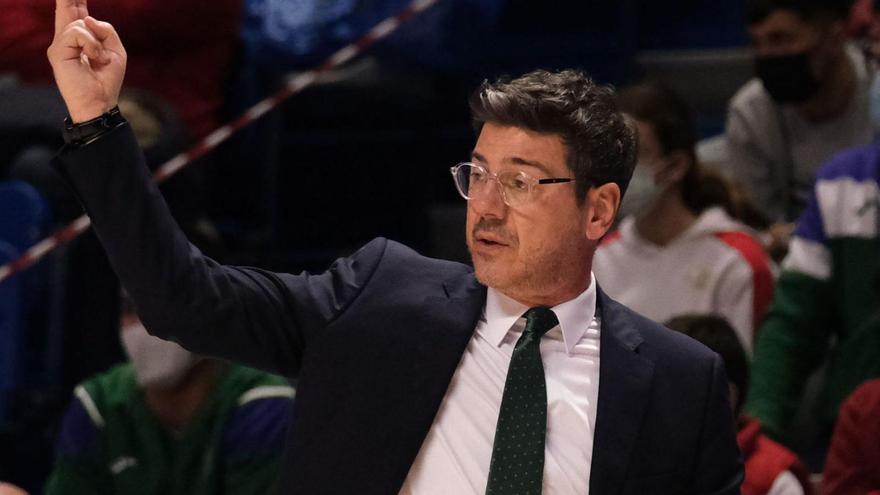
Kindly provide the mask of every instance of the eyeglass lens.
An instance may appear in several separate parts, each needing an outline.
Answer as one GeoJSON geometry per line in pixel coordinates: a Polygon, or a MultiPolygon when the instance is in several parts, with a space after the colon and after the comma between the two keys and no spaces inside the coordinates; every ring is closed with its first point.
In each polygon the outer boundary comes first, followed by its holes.
{"type": "MultiPolygon", "coordinates": [[[[460,164],[455,170],[455,179],[458,190],[466,199],[470,199],[477,195],[486,193],[488,187],[492,187],[492,175],[481,167],[470,164],[460,164]]],[[[521,204],[527,200],[530,192],[528,177],[522,172],[504,172],[496,176],[499,184],[502,197],[507,204],[521,204]]]]}

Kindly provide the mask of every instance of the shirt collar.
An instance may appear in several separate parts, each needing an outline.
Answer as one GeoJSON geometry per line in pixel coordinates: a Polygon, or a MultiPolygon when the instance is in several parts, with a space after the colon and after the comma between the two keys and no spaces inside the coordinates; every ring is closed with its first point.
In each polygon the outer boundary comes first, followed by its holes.
{"type": "MultiPolygon", "coordinates": [[[[586,332],[595,315],[597,295],[595,277],[591,272],[591,279],[588,288],[575,298],[555,306],[551,308],[559,320],[566,351],[570,354],[573,348],[586,332]]],[[[497,290],[489,287],[487,291],[487,297],[484,313],[486,325],[485,335],[489,342],[494,345],[499,346],[513,326],[529,308],[503,294],[497,290]]]]}

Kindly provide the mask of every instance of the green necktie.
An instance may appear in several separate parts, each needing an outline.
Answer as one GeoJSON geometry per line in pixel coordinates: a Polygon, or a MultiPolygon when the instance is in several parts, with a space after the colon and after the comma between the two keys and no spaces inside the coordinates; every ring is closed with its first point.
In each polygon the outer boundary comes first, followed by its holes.
{"type": "Polygon", "coordinates": [[[528,310],[525,314],[527,321],[524,331],[515,346],[507,374],[495,435],[486,495],[527,494],[540,494],[542,490],[546,427],[547,399],[543,365],[540,353],[540,340],[545,333],[558,324],[558,319],[550,309],[541,307],[528,310]]]}

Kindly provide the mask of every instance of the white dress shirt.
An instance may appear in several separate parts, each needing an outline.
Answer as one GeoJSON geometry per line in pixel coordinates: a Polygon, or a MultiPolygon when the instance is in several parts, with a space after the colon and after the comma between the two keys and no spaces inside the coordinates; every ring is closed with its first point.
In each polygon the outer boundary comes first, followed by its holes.
{"type": "MultiPolygon", "coordinates": [[[[411,468],[400,493],[406,495],[485,494],[496,426],[508,368],[514,347],[525,326],[523,315],[529,308],[489,288],[483,314],[457,368],[429,432],[411,468]]],[[[591,282],[587,290],[574,299],[552,308],[560,323],[541,338],[541,354],[545,372],[548,405],[543,494],[588,493],[599,385],[600,323],[595,315],[596,303],[595,278],[591,276],[591,282]]]]}

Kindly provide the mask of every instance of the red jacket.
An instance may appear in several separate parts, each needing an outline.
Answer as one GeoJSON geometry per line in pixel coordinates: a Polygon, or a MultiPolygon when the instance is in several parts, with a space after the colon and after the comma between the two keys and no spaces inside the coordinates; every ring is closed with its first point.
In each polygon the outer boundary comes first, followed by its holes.
{"type": "Polygon", "coordinates": [[[880,495],[880,379],[875,379],[864,383],[853,392],[841,407],[824,468],[823,493],[830,495],[880,495]]]}
{"type": "Polygon", "coordinates": [[[742,495],[766,495],[775,481],[784,471],[789,471],[797,477],[804,489],[805,494],[811,493],[807,472],[796,455],[785,447],[767,437],[760,432],[760,426],[757,421],[749,419],[742,424],[737,436],[737,440],[745,461],[745,479],[741,488],[742,495]]]}
{"type": "MultiPolygon", "coordinates": [[[[164,98],[174,107],[194,138],[203,136],[218,124],[218,112],[225,99],[226,87],[238,49],[242,0],[187,0],[165,1],[139,0],[89,0],[89,15],[112,23],[120,34],[129,56],[126,77],[126,87],[149,90],[164,98]]],[[[16,74],[24,84],[54,84],[45,51],[53,39],[55,0],[0,0],[0,73],[9,72],[16,74]]]]}

